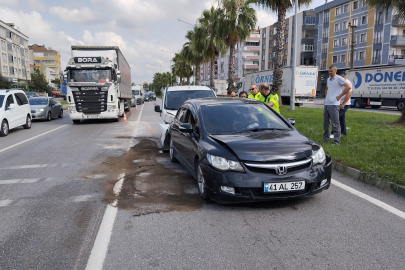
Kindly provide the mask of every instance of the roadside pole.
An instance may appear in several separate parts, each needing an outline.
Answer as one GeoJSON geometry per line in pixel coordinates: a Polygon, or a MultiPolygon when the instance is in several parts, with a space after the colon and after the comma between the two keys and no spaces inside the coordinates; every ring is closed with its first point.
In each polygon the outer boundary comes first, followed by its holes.
{"type": "Polygon", "coordinates": [[[293,53],[292,58],[293,56],[292,71],[291,85],[290,100],[290,109],[291,111],[295,110],[295,90],[296,88],[294,75],[295,77],[296,63],[296,55],[298,43],[297,34],[298,22],[297,24],[298,0],[295,0],[295,8],[294,27],[294,42],[293,53]]]}

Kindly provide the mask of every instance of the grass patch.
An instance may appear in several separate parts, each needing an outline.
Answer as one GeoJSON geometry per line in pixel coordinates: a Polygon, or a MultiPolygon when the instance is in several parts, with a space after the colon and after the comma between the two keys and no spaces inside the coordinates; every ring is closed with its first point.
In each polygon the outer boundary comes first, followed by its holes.
{"type": "Polygon", "coordinates": [[[63,105],[69,104],[68,103],[68,102],[64,100],[63,100],[59,102],[63,105]]]}
{"type": "Polygon", "coordinates": [[[315,108],[305,108],[299,107],[294,111],[289,111],[286,105],[281,111],[282,115],[287,118],[294,118],[296,122],[295,127],[305,136],[321,144],[324,149],[335,161],[360,170],[372,179],[404,185],[405,185],[405,127],[392,124],[398,120],[398,116],[386,114],[355,111],[348,110],[346,113],[346,123],[349,128],[347,131],[347,137],[341,136],[340,146],[331,146],[332,138],[330,143],[323,143],[323,109],[315,108]]]}

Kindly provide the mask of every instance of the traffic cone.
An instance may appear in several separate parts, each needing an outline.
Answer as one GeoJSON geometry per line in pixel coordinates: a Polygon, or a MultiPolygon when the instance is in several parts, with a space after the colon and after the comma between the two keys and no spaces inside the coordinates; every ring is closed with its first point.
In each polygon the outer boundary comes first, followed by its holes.
{"type": "Polygon", "coordinates": [[[138,110],[137,105],[136,103],[135,111],[136,110],[138,110]]]}
{"type": "Polygon", "coordinates": [[[150,101],[149,99],[148,104],[150,107],[150,101]]]}
{"type": "Polygon", "coordinates": [[[130,116],[132,116],[133,115],[132,110],[130,107],[130,116]]]}
{"type": "Polygon", "coordinates": [[[124,113],[124,118],[122,122],[127,122],[127,120],[125,112],[124,113]]]}

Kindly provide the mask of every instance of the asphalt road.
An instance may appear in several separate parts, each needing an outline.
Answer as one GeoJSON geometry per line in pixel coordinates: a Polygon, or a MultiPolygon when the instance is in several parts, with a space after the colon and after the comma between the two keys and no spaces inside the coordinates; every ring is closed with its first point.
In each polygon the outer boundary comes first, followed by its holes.
{"type": "Polygon", "coordinates": [[[311,197],[287,201],[234,205],[221,205],[214,203],[202,203],[197,194],[196,181],[178,164],[169,163],[168,154],[160,152],[158,140],[160,115],[153,111],[153,104],[146,103],[128,117],[128,122],[92,121],[73,126],[68,116],[48,122],[34,122],[31,130],[18,129],[10,131],[9,136],[0,139],[0,269],[7,269],[385,269],[403,269],[405,262],[405,199],[398,196],[333,172],[334,183],[330,189],[311,197]]]}

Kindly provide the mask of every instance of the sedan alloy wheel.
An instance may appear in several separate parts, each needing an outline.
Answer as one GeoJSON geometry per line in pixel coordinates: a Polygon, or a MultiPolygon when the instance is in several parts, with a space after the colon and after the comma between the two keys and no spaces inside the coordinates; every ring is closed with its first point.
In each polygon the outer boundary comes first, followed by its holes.
{"type": "Polygon", "coordinates": [[[170,149],[169,147],[170,160],[171,162],[176,163],[178,162],[174,155],[174,153],[173,142],[171,138],[170,139],[170,149]]]}
{"type": "Polygon", "coordinates": [[[8,122],[5,120],[3,120],[1,124],[0,135],[0,137],[4,137],[8,135],[9,129],[8,122]]]}
{"type": "Polygon", "coordinates": [[[205,179],[202,172],[201,166],[198,163],[197,170],[197,174],[198,188],[200,197],[204,200],[208,200],[209,198],[207,194],[206,188],[205,185],[205,179]]]}

